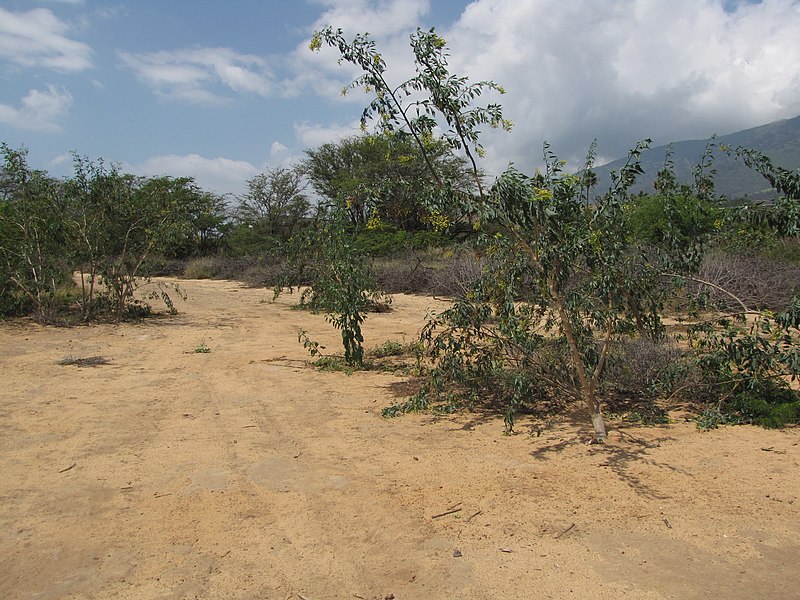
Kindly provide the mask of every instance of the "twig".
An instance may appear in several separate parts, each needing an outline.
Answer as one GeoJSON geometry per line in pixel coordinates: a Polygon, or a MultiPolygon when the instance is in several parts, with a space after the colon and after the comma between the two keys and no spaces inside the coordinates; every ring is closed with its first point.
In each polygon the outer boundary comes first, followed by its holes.
{"type": "Polygon", "coordinates": [[[173,495],[170,493],[166,493],[168,494],[156,494],[155,493],[154,498],[159,498],[173,495]]]}
{"type": "Polygon", "coordinates": [[[76,466],[76,463],[73,463],[69,466],[59,471],[59,473],[63,473],[68,471],[72,469],[76,466]]]}
{"type": "Polygon", "coordinates": [[[463,509],[461,508],[454,508],[438,514],[432,516],[431,518],[434,519],[438,518],[461,511],[463,509]]]}
{"type": "Polygon", "coordinates": [[[481,514],[482,514],[482,510],[479,510],[473,514],[466,519],[466,522],[470,522],[472,519],[481,514]]]}
{"type": "Polygon", "coordinates": [[[229,550],[220,556],[220,558],[224,558],[230,554],[231,552],[231,550],[229,550]]]}
{"type": "Polygon", "coordinates": [[[557,534],[554,538],[554,539],[558,539],[570,531],[574,528],[576,524],[572,523],[569,527],[557,534]]]}
{"type": "Polygon", "coordinates": [[[736,301],[743,309],[743,313],[752,313],[748,306],[738,297],[736,295],[722,287],[714,283],[691,276],[684,276],[673,273],[661,273],[662,276],[675,277],[684,278],[713,288],[727,295],[736,301]]]}
{"type": "Polygon", "coordinates": [[[667,527],[667,528],[672,529],[672,525],[671,524],[667,518],[662,518],[663,521],[667,527]]]}
{"type": "Polygon", "coordinates": [[[464,502],[459,502],[453,505],[448,507],[448,510],[454,509],[462,505],[463,503],[464,502]]]}
{"type": "Polygon", "coordinates": [[[300,600],[310,600],[305,596],[303,595],[298,593],[297,595],[300,600]]]}

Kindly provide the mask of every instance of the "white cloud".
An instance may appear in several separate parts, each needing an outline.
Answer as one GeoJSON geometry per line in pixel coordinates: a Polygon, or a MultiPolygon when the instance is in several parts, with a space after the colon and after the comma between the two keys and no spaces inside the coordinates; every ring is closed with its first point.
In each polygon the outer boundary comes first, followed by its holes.
{"type": "Polygon", "coordinates": [[[52,159],[49,164],[50,167],[54,167],[62,165],[72,160],[72,155],[69,153],[61,153],[52,159]]]}
{"type": "Polygon", "coordinates": [[[48,85],[45,91],[33,89],[22,99],[18,108],[0,103],[0,123],[4,123],[23,130],[45,132],[58,132],[63,131],[59,121],[68,111],[72,103],[72,95],[64,88],[58,88],[52,85],[48,85]]]}
{"type": "MultiPolygon", "coordinates": [[[[507,88],[509,94],[480,99],[499,101],[516,127],[510,134],[485,128],[482,138],[488,153],[485,167],[496,174],[510,162],[527,171],[540,164],[544,140],[550,141],[554,150],[572,163],[581,161],[591,141],[598,137],[600,155],[616,159],[641,137],[653,137],[656,144],[729,132],[800,114],[800,42],[800,0],[739,1],[719,0],[575,0],[558,3],[547,0],[473,0],[451,27],[439,30],[449,44],[451,72],[468,76],[471,81],[493,80],[507,88]]],[[[388,66],[387,75],[395,85],[413,73],[408,37],[427,8],[427,3],[369,2],[365,0],[331,0],[314,26],[344,27],[347,36],[369,30],[388,66]]],[[[310,88],[331,102],[343,86],[357,75],[356,69],[337,65],[338,53],[328,48],[314,56],[305,44],[297,48],[292,58],[297,77],[285,85],[291,93],[310,88]]],[[[303,124],[296,129],[301,140],[315,144],[326,136],[325,126],[303,124]]],[[[356,93],[343,101],[365,106],[370,98],[356,93]]]]}
{"type": "Polygon", "coordinates": [[[65,72],[80,71],[92,67],[91,55],[93,51],[87,44],[66,38],[70,26],[57,18],[49,9],[34,9],[27,12],[15,13],[0,7],[0,58],[18,68],[42,67],[65,72]]]}
{"type": "Polygon", "coordinates": [[[421,17],[427,14],[430,8],[430,0],[383,0],[378,2],[367,0],[320,0],[316,2],[327,8],[317,20],[316,26],[320,27],[328,25],[343,29],[346,35],[351,35],[361,32],[369,32],[373,37],[383,38],[415,28],[421,21],[421,17]]]}
{"type": "Polygon", "coordinates": [[[247,161],[235,160],[222,157],[208,158],[196,154],[182,155],[170,154],[152,157],[138,164],[122,163],[121,167],[123,171],[146,176],[176,176],[193,177],[198,185],[204,189],[221,193],[227,193],[238,194],[244,191],[246,180],[259,173],[259,169],[247,161]]]}
{"type": "Polygon", "coordinates": [[[618,157],[638,138],[650,136],[660,143],[727,132],[795,115],[800,111],[800,83],[796,67],[800,62],[800,2],[789,0],[765,0],[758,4],[742,3],[727,10],[721,0],[677,0],[667,3],[656,0],[578,0],[557,4],[543,0],[478,0],[469,5],[458,22],[445,35],[452,50],[454,71],[469,75],[472,80],[491,79],[503,84],[510,92],[500,100],[517,129],[510,135],[493,132],[485,137],[495,171],[514,160],[522,169],[539,162],[542,142],[547,138],[564,158],[577,161],[595,136],[600,139],[600,151],[618,157]]]}
{"type": "Polygon", "coordinates": [[[304,122],[294,126],[295,135],[302,148],[315,148],[325,143],[335,142],[350,136],[358,135],[360,132],[359,122],[355,122],[348,125],[330,125],[326,126],[304,122]]]}
{"type": "Polygon", "coordinates": [[[283,144],[275,140],[271,146],[270,151],[270,157],[273,158],[283,155],[287,152],[288,148],[283,144]]]}
{"type": "Polygon", "coordinates": [[[240,54],[228,48],[200,48],[139,54],[119,53],[125,65],[135,71],[140,80],[153,89],[156,93],[197,104],[218,104],[226,101],[226,97],[216,91],[221,87],[237,93],[254,94],[266,97],[272,93],[272,76],[264,59],[257,56],[240,54]]]}
{"type": "MultiPolygon", "coordinates": [[[[387,75],[392,82],[398,83],[413,76],[413,65],[408,53],[408,34],[416,29],[430,9],[430,1],[424,0],[318,0],[326,9],[315,21],[312,28],[316,31],[328,26],[342,30],[345,38],[349,40],[359,33],[369,33],[389,68],[387,75]]],[[[287,60],[296,75],[282,82],[282,92],[289,97],[299,95],[309,88],[327,99],[349,104],[364,104],[364,95],[355,92],[342,96],[342,88],[361,74],[358,68],[345,62],[337,63],[340,56],[337,50],[324,46],[319,51],[310,52],[308,38],[297,47],[287,60]]]]}

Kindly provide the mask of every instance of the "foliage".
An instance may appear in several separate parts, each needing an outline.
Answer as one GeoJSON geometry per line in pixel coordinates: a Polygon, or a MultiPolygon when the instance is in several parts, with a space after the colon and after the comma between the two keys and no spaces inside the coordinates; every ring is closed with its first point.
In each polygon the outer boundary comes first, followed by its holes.
{"type": "Polygon", "coordinates": [[[450,148],[464,152],[470,166],[472,181],[480,196],[484,196],[481,172],[475,159],[484,153],[479,138],[481,125],[510,130],[513,125],[503,117],[501,105],[493,103],[483,106],[474,106],[474,101],[486,92],[493,91],[504,94],[503,88],[491,81],[472,83],[466,77],[450,74],[448,67],[448,55],[445,40],[432,29],[426,31],[418,28],[410,38],[410,46],[414,56],[416,75],[398,85],[391,85],[386,78],[386,63],[368,34],[358,34],[350,43],[345,39],[341,30],[327,27],[315,33],[311,43],[311,50],[317,50],[324,44],[338,49],[342,60],[357,66],[363,71],[342,93],[361,87],[368,93],[374,93],[373,99],[363,112],[361,121],[364,128],[370,119],[377,118],[379,131],[396,132],[403,136],[410,136],[421,153],[427,169],[440,194],[445,190],[458,189],[456,181],[446,179],[433,162],[428,149],[429,142],[437,128],[443,130],[441,138],[450,148]]]}
{"type": "MultiPolygon", "coordinates": [[[[75,155],[75,176],[65,183],[65,192],[70,211],[67,223],[75,253],[75,261],[80,271],[82,295],[82,317],[89,320],[95,308],[96,282],[103,283],[104,300],[118,321],[128,312],[134,316],[139,312],[134,301],[134,294],[139,278],[146,277],[147,261],[155,254],[180,245],[192,229],[191,216],[199,195],[192,179],[166,177],[142,178],[120,173],[115,166],[106,166],[102,160],[93,162],[75,155]]],[[[163,299],[170,309],[174,307],[164,286],[154,295],[163,299]]]]}
{"type": "Polygon", "coordinates": [[[46,319],[59,303],[59,290],[70,283],[68,259],[66,252],[67,234],[64,223],[65,208],[62,197],[60,184],[42,171],[31,170],[27,164],[27,153],[26,149],[14,150],[4,143],[0,146],[4,160],[1,173],[0,223],[0,310],[5,314],[32,309],[39,318],[46,319]]]}
{"type": "Polygon", "coordinates": [[[389,227],[409,231],[426,229],[429,211],[425,204],[426,189],[431,187],[431,176],[426,163],[426,159],[449,180],[462,181],[465,187],[469,186],[464,160],[454,155],[451,148],[443,142],[427,135],[423,140],[426,156],[409,136],[396,132],[386,132],[379,134],[366,134],[323,145],[315,149],[307,150],[303,170],[317,192],[329,201],[346,199],[348,216],[353,225],[373,230],[389,227]]]}
{"type": "Polygon", "coordinates": [[[665,188],[661,193],[647,195],[641,194],[633,197],[630,209],[630,230],[636,241],[674,253],[679,252],[683,254],[678,260],[690,261],[697,268],[708,244],[710,236],[715,234],[721,211],[718,206],[701,199],[687,186],[665,188]]]}
{"type": "Polygon", "coordinates": [[[234,225],[228,237],[228,245],[236,255],[251,255],[274,251],[293,236],[303,224],[310,207],[310,203],[304,192],[305,188],[302,175],[298,170],[279,167],[256,175],[247,181],[248,192],[238,197],[239,205],[234,212],[234,225]]]}
{"type": "Polygon", "coordinates": [[[191,260],[185,267],[183,275],[189,279],[211,279],[217,276],[219,269],[217,261],[214,257],[200,257],[191,260]]]}
{"type": "Polygon", "coordinates": [[[405,349],[402,343],[395,341],[387,340],[384,344],[374,349],[371,353],[377,358],[383,358],[391,356],[398,356],[404,353],[405,349]]]}
{"type": "Polygon", "coordinates": [[[2,144],[4,162],[0,178],[0,308],[3,314],[32,310],[42,319],[55,310],[62,311],[73,303],[79,306],[82,320],[90,320],[98,312],[110,312],[117,320],[127,316],[142,316],[150,310],[144,301],[159,298],[174,312],[167,284],[156,282],[143,300],[134,298],[134,291],[142,282],[149,283],[148,275],[155,257],[175,256],[192,245],[210,244],[215,225],[198,221],[199,216],[213,209],[219,199],[200,191],[190,178],[146,178],[120,173],[115,166],[74,156],[74,176],[62,181],[53,180],[45,172],[32,170],[27,166],[25,150],[14,150],[2,144]],[[72,276],[75,270],[80,276],[80,288],[76,298],[72,276]]]}
{"type": "Polygon", "coordinates": [[[443,386],[469,389],[472,397],[490,389],[495,396],[506,396],[508,427],[522,398],[533,395],[533,379],[526,376],[543,356],[566,365],[573,388],[586,403],[600,441],[606,436],[597,394],[604,366],[614,339],[631,329],[629,314],[638,313],[637,324],[657,329],[659,322],[654,309],[646,322],[640,311],[647,298],[647,265],[632,261],[626,243],[624,199],[640,168],[637,162],[644,145],[636,146],[610,191],[596,208],[588,206],[586,189],[591,183],[592,150],[584,178],[563,173],[563,163],[546,149],[546,173],[529,178],[511,168],[501,176],[487,197],[475,156],[481,156],[480,125],[510,127],[497,103],[475,108],[472,102],[486,90],[504,91],[491,80],[471,85],[467,78],[450,74],[445,43],[434,31],[418,31],[410,37],[417,75],[396,87],[389,86],[385,77],[386,64],[367,35],[359,35],[348,43],[340,32],[327,28],[314,35],[312,49],[326,43],[339,49],[342,59],[361,67],[363,74],[351,84],[376,93],[362,116],[362,124],[375,115],[382,130],[401,131],[411,136],[426,157],[424,140],[438,125],[446,128],[442,139],[453,148],[463,150],[471,166],[477,197],[455,187],[426,159],[426,165],[442,196],[464,217],[478,216],[480,224],[493,226],[497,232],[486,250],[498,258],[494,269],[485,280],[482,294],[465,299],[427,325],[422,335],[436,364],[424,393],[437,394],[443,386]],[[487,326],[494,308],[498,326],[487,326]],[[594,338],[595,330],[602,332],[599,347],[594,338]],[[402,97],[413,97],[411,104],[403,105],[402,97]],[[544,336],[556,336],[555,344],[544,336]]]}
{"type": "Polygon", "coordinates": [[[396,229],[391,226],[378,229],[365,229],[359,232],[355,241],[356,248],[361,252],[370,256],[377,256],[396,255],[408,250],[415,250],[446,245],[452,241],[441,232],[433,231],[408,231],[404,229],[396,229]]]}
{"type": "Polygon", "coordinates": [[[780,426],[786,423],[800,422],[800,394],[788,384],[800,379],[800,297],[795,296],[785,311],[775,314],[768,312],[760,313],[749,323],[742,314],[721,319],[716,323],[702,323],[690,329],[692,344],[698,355],[698,360],[708,379],[719,391],[718,410],[736,415],[738,420],[768,426],[780,426]]]}
{"type": "Polygon", "coordinates": [[[754,150],[740,147],[734,150],[723,147],[729,153],[733,153],[749,167],[761,174],[777,192],[778,196],[770,202],[745,203],[730,208],[726,215],[725,230],[736,233],[727,242],[735,249],[758,250],[773,245],[779,240],[800,236],[800,168],[793,171],[773,165],[770,158],[754,150]]]}
{"type": "MultiPolygon", "coordinates": [[[[313,225],[303,230],[290,241],[283,276],[275,289],[275,298],[281,293],[283,287],[293,288],[304,283],[310,284],[302,293],[301,302],[325,313],[327,321],[341,332],[345,360],[348,365],[362,366],[364,359],[362,324],[370,307],[376,303],[389,301],[388,297],[377,291],[374,279],[365,257],[357,252],[354,246],[352,232],[343,206],[321,207],[313,225]]],[[[311,350],[313,356],[318,346],[306,340],[305,346],[311,350]]]]}
{"type": "Polygon", "coordinates": [[[182,196],[181,202],[185,205],[188,217],[188,221],[185,236],[173,246],[164,248],[165,255],[171,258],[187,258],[199,256],[208,256],[219,252],[223,247],[224,238],[229,226],[227,212],[227,202],[225,197],[214,193],[200,190],[191,180],[183,179],[184,183],[178,190],[182,196]]]}
{"type": "Polygon", "coordinates": [[[546,171],[529,178],[511,168],[498,179],[480,221],[493,224],[499,231],[487,241],[492,265],[474,293],[425,327],[423,333],[435,364],[427,394],[455,385],[465,388],[472,396],[490,392],[505,402],[507,427],[511,427],[515,410],[526,399],[544,396],[541,385],[546,382],[549,389],[583,401],[591,415],[598,441],[605,437],[599,394],[606,364],[614,344],[643,325],[655,333],[660,327],[656,288],[659,282],[655,268],[627,239],[626,191],[639,171],[637,159],[645,143],[631,151],[629,162],[617,177],[617,185],[594,206],[585,204],[585,180],[562,171],[563,163],[546,149],[546,171]]]}

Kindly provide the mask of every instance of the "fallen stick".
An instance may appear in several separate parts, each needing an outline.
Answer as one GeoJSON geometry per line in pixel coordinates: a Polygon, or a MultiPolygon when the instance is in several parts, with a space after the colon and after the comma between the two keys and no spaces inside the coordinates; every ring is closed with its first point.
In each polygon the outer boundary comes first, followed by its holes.
{"type": "Polygon", "coordinates": [[[461,508],[454,508],[432,516],[431,518],[434,519],[438,518],[461,511],[463,509],[461,508]]]}
{"type": "Polygon", "coordinates": [[[69,466],[59,471],[59,473],[63,473],[68,471],[72,469],[76,466],[76,463],[73,463],[69,466]]]}
{"type": "Polygon", "coordinates": [[[466,522],[470,522],[472,519],[481,514],[482,514],[482,510],[479,510],[473,514],[466,519],[466,522]]]}
{"type": "Polygon", "coordinates": [[[554,538],[554,539],[558,539],[570,531],[574,528],[576,524],[572,523],[569,527],[557,534],[554,538]]]}

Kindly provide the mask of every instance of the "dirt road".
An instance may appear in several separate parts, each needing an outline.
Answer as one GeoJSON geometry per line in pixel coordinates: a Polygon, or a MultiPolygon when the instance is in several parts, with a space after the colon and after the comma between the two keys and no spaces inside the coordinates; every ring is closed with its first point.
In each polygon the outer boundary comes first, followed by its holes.
{"type": "MultiPolygon", "coordinates": [[[[22,322],[0,323],[0,597],[33,599],[82,598],[452,599],[621,598],[798,598],[800,589],[800,431],[735,427],[700,434],[691,422],[646,429],[612,425],[608,445],[587,446],[585,422],[565,420],[534,436],[521,423],[519,435],[503,436],[501,417],[411,415],[387,421],[379,414],[403,379],[390,373],[319,373],[305,366],[307,356],[296,340],[300,328],[335,349],[338,335],[318,316],[289,309],[296,296],[271,302],[271,292],[218,281],[186,281],[187,301],[178,303],[181,315],[134,324],[49,328],[22,322]],[[107,364],[80,366],[58,364],[65,358],[106,358],[107,364]],[[204,344],[210,353],[193,351],[204,344]]],[[[367,346],[415,337],[427,310],[445,306],[430,298],[395,296],[393,313],[369,315],[366,325],[367,346]]]]}

